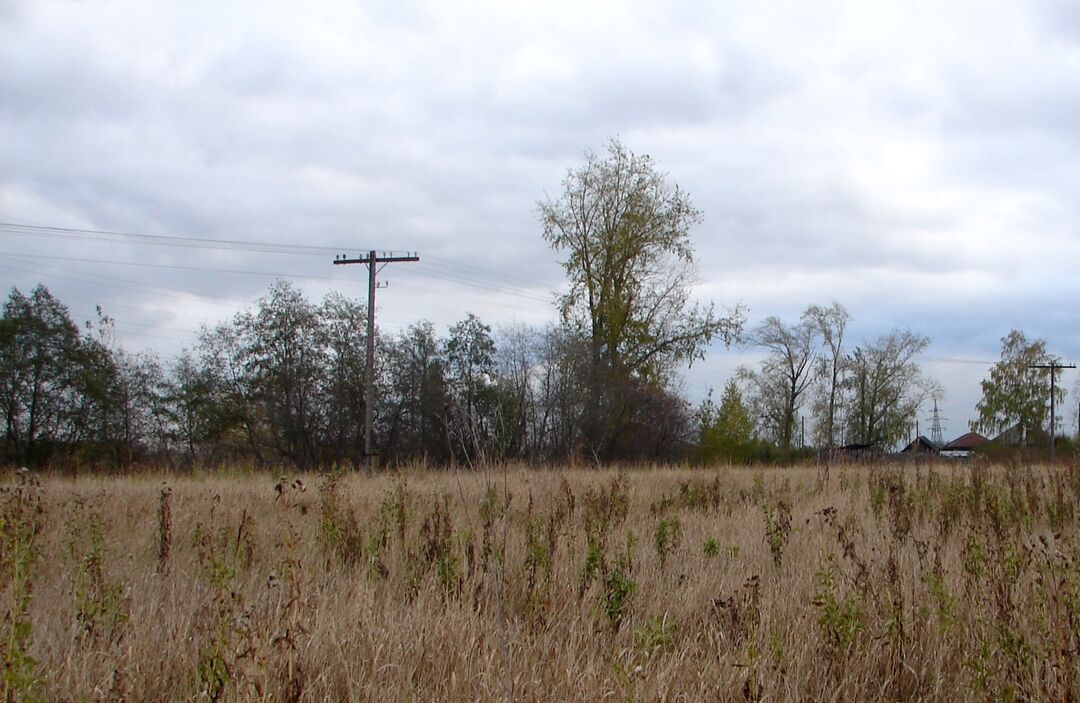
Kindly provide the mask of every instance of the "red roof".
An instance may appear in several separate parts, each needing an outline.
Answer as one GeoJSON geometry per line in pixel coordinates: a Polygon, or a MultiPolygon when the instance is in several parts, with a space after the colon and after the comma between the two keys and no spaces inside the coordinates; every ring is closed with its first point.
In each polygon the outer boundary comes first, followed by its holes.
{"type": "Polygon", "coordinates": [[[963,450],[972,449],[982,444],[990,442],[989,439],[976,432],[968,432],[945,445],[944,449],[954,449],[963,450]]]}

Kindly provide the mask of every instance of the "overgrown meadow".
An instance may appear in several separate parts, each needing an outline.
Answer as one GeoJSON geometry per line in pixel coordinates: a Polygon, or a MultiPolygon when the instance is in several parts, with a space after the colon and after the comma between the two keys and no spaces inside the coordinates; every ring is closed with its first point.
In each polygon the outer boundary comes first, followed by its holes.
{"type": "Polygon", "coordinates": [[[821,469],[502,469],[272,477],[262,474],[69,479],[10,472],[4,476],[2,503],[3,700],[93,701],[552,700],[1075,700],[1080,620],[1080,542],[1075,505],[1080,494],[1080,467],[942,465],[834,468],[827,480],[821,469]]]}

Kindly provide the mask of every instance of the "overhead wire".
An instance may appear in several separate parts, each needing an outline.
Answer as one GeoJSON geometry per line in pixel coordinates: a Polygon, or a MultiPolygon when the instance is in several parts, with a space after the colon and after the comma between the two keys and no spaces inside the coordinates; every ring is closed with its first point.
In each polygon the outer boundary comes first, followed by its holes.
{"type": "Polygon", "coordinates": [[[243,301],[205,294],[192,293],[178,289],[152,285],[126,279],[99,275],[92,279],[71,275],[72,271],[66,268],[46,265],[40,266],[14,255],[0,253],[0,259],[10,259],[20,264],[25,268],[20,268],[0,262],[0,267],[26,272],[46,273],[50,269],[54,272],[58,271],[61,273],[47,273],[54,277],[92,285],[182,300],[191,303],[193,298],[197,302],[233,308],[249,305],[251,301],[243,301]],[[97,279],[129,284],[107,283],[97,279]]]}
{"type": "MultiPolygon", "coordinates": [[[[168,310],[149,310],[114,300],[110,300],[107,307],[96,301],[78,297],[64,296],[64,304],[73,310],[78,306],[86,310],[99,310],[108,317],[113,324],[160,328],[164,325],[139,322],[134,322],[112,315],[113,309],[132,310],[138,313],[154,315],[184,317],[189,320],[208,326],[217,324],[220,320],[168,310]]],[[[199,330],[170,326],[169,328],[183,333],[195,335],[199,334],[199,330]]],[[[84,317],[88,315],[77,315],[84,317]]]]}
{"type": "MultiPolygon", "coordinates": [[[[210,262],[205,265],[169,264],[31,253],[11,253],[0,251],[0,268],[159,298],[239,308],[249,306],[252,302],[146,283],[128,278],[98,274],[88,275],[85,264],[235,275],[246,275],[321,281],[340,285],[354,283],[355,278],[217,266],[210,262]],[[76,262],[84,266],[77,268],[41,262],[76,262]]],[[[133,244],[236,252],[324,256],[345,251],[356,251],[356,247],[338,247],[153,235],[88,229],[56,227],[0,222],[0,234],[119,244],[133,244]]],[[[520,278],[460,263],[439,256],[426,256],[445,270],[425,270],[422,277],[475,288],[480,296],[485,291],[532,301],[550,303],[550,298],[520,285],[520,278]]],[[[193,340],[134,328],[159,329],[157,325],[114,319],[115,328],[126,336],[188,343],[193,340]]],[[[170,311],[159,311],[211,325],[219,321],[205,317],[170,311]]],[[[445,299],[445,295],[416,289],[408,291],[410,296],[445,299]]],[[[521,304],[492,301],[489,296],[484,300],[487,305],[521,310],[521,304]]],[[[380,326],[399,332],[407,327],[407,323],[384,320],[380,326]]],[[[405,270],[402,283],[411,288],[418,278],[411,270],[405,270]]],[[[141,307],[111,301],[108,306],[144,311],[141,307]]],[[[196,335],[196,330],[173,328],[177,332],[196,335]]],[[[84,299],[74,299],[84,304],[92,304],[84,299]]]]}
{"type": "Polygon", "coordinates": [[[29,236],[69,239],[125,241],[129,243],[185,248],[198,248],[269,253],[284,253],[298,255],[322,255],[340,253],[344,251],[355,251],[356,247],[333,247],[317,245],[304,245],[197,237],[158,235],[77,228],[30,225],[7,222],[0,222],[0,232],[29,236]]]}
{"type": "MultiPolygon", "coordinates": [[[[427,278],[462,284],[485,290],[539,302],[550,303],[551,298],[530,292],[525,289],[486,283],[475,280],[471,280],[467,277],[449,272],[425,271],[422,275],[427,278]]],[[[400,274],[404,277],[415,275],[408,271],[404,271],[400,274]]]]}
{"type": "MultiPolygon", "coordinates": [[[[156,269],[300,279],[346,284],[356,280],[351,278],[236,268],[96,259],[27,253],[13,254],[0,252],[0,257],[16,262],[39,273],[54,272],[49,274],[65,280],[188,302],[193,299],[202,303],[235,308],[249,306],[250,302],[144,283],[123,278],[97,275],[91,280],[78,275],[86,272],[57,266],[39,266],[28,260],[65,261],[156,269]]],[[[197,237],[184,237],[0,222],[0,233],[25,236],[135,244],[176,248],[312,256],[323,256],[352,251],[366,251],[366,248],[292,244],[197,237]]],[[[407,284],[421,277],[444,281],[537,302],[550,303],[552,298],[534,292],[540,285],[522,286],[522,277],[428,254],[425,258],[438,264],[443,270],[424,269],[421,273],[406,268],[398,273],[407,284]]],[[[921,356],[923,362],[987,366],[993,365],[996,361],[940,356],[921,356]]],[[[125,329],[125,335],[184,342],[188,339],[125,329]]],[[[412,290],[409,295],[441,298],[445,296],[424,291],[412,290]]],[[[121,321],[119,325],[125,328],[132,326],[156,328],[149,324],[121,321]]],[[[520,309],[520,306],[486,300],[488,305],[520,309]]],[[[215,320],[170,312],[209,324],[215,320]]],[[[407,325],[386,321],[385,325],[402,329],[407,325]]],[[[1,262],[1,267],[30,272],[1,262]]],[[[198,334],[193,330],[171,328],[183,333],[198,334]]],[[[139,308],[118,303],[111,303],[120,307],[139,308]]]]}
{"type": "MultiPolygon", "coordinates": [[[[316,255],[336,254],[345,251],[355,251],[357,247],[336,247],[265,242],[154,235],[126,232],[34,225],[0,222],[0,232],[30,236],[53,237],[73,239],[125,242],[176,247],[283,254],[316,255]]],[[[434,255],[424,255],[444,266],[458,271],[435,271],[425,268],[423,276],[550,304],[550,297],[539,295],[532,291],[542,286],[520,286],[521,278],[471,265],[459,263],[447,258],[434,255]]],[[[341,283],[347,280],[335,277],[241,269],[218,269],[211,267],[185,267],[174,265],[98,260],[102,263],[159,268],[171,268],[248,275],[257,275],[327,281],[341,283]]],[[[26,255],[38,258],[50,258],[46,255],[26,255]]]]}
{"type": "MultiPolygon", "coordinates": [[[[198,272],[250,275],[274,278],[287,278],[305,280],[312,280],[344,284],[354,283],[356,278],[336,277],[273,271],[263,271],[247,269],[219,268],[208,266],[195,266],[175,264],[164,264],[50,255],[34,254],[18,254],[20,258],[60,261],[75,261],[84,263],[198,272]]],[[[550,302],[549,298],[504,286],[490,285],[450,273],[426,272],[426,277],[452,282],[461,283],[486,290],[543,302],[550,302]]],[[[12,256],[1,253],[0,256],[12,256]]]]}
{"type": "MultiPolygon", "coordinates": [[[[136,305],[110,300],[108,306],[110,310],[117,308],[131,310],[148,315],[171,316],[185,318],[203,324],[209,325],[216,324],[220,318],[212,318],[204,316],[199,316],[168,309],[148,308],[136,305]]],[[[100,303],[85,298],[65,296],[65,302],[77,302],[85,305],[96,306],[100,303]]]]}
{"type": "MultiPolygon", "coordinates": [[[[74,275],[71,269],[50,265],[38,265],[22,260],[23,255],[16,256],[0,253],[0,259],[7,258],[18,261],[26,268],[19,268],[7,265],[0,261],[0,267],[26,272],[35,272],[61,279],[101,287],[129,291],[161,298],[175,299],[187,302],[188,298],[180,296],[193,295],[177,289],[167,288],[163,290],[179,292],[179,295],[130,287],[147,285],[130,279],[101,276],[91,279],[74,275]],[[132,285],[121,285],[114,283],[107,283],[97,279],[116,281],[132,285]]],[[[248,306],[252,302],[220,298],[221,302],[209,299],[216,296],[198,295],[202,302],[234,308],[248,306]]],[[[409,296],[444,300],[446,296],[424,290],[410,290],[409,296]]],[[[487,299],[485,305],[515,310],[524,310],[522,306],[510,303],[498,302],[487,299]]],[[[214,322],[206,318],[187,316],[210,324],[214,322]]],[[[74,257],[52,257],[59,259],[81,260],[74,257]]],[[[350,282],[346,279],[335,279],[336,282],[350,282]]],[[[296,273],[297,278],[305,277],[296,273]]],[[[140,309],[133,306],[127,306],[136,309],[140,309]]]]}
{"type": "Polygon", "coordinates": [[[542,288],[547,286],[534,279],[523,278],[519,273],[508,273],[489,269],[470,264],[465,264],[437,255],[427,254],[425,258],[435,262],[444,267],[456,269],[464,275],[477,276],[500,282],[505,285],[520,287],[523,282],[529,288],[542,288]]]}
{"type": "MultiPolygon", "coordinates": [[[[0,232],[20,235],[100,240],[176,247],[280,254],[319,255],[335,254],[345,251],[357,251],[357,247],[287,244],[269,242],[158,235],[79,228],[47,226],[0,222],[0,232]]],[[[551,303],[551,297],[535,293],[540,286],[520,286],[521,277],[458,262],[438,255],[425,255],[426,258],[451,271],[423,270],[422,276],[543,303],[551,303]]],[[[288,272],[144,262],[133,262],[21,253],[16,255],[0,253],[4,257],[32,266],[25,259],[52,260],[186,271],[314,280],[342,284],[348,284],[354,279],[288,272]]],[[[156,290],[197,298],[202,302],[242,307],[250,302],[141,283],[128,279],[99,277],[139,287],[135,289],[67,275],[68,280],[144,293],[156,290]]],[[[922,356],[923,361],[946,363],[978,365],[993,365],[995,361],[936,356],[922,356]]],[[[401,277],[407,280],[419,274],[407,269],[400,272],[401,277]]],[[[411,295],[425,295],[423,291],[411,291],[411,295]]],[[[70,269],[46,267],[70,273],[70,269]]],[[[178,297],[159,292],[163,297],[178,297]]]]}
{"type": "MultiPolygon", "coordinates": [[[[84,298],[65,296],[63,302],[71,310],[73,317],[82,318],[89,322],[100,315],[108,318],[110,324],[120,327],[136,327],[152,329],[166,329],[186,334],[199,334],[200,330],[172,326],[160,323],[142,322],[136,322],[126,318],[119,318],[112,314],[115,308],[130,309],[142,312],[147,312],[140,308],[112,301],[105,305],[84,298]],[[87,310],[93,310],[93,313],[86,313],[87,310]],[[76,313],[81,310],[83,314],[76,313]]],[[[206,327],[218,322],[209,318],[198,318],[191,316],[184,316],[199,322],[206,327]]]]}
{"type": "Polygon", "coordinates": [[[918,356],[923,361],[938,363],[947,363],[973,365],[986,366],[990,366],[999,362],[993,361],[952,357],[934,356],[918,356]]]}
{"type": "MultiPolygon", "coordinates": [[[[179,336],[164,336],[163,338],[172,339],[177,341],[190,342],[202,335],[202,330],[193,330],[185,328],[178,328],[165,325],[134,322],[127,320],[110,317],[110,322],[117,330],[126,334],[143,336],[147,335],[160,336],[169,332],[176,332],[179,336]]],[[[205,326],[208,330],[210,325],[205,326]]]]}
{"type": "Polygon", "coordinates": [[[210,266],[195,266],[175,264],[166,264],[99,259],[33,254],[19,254],[20,257],[45,260],[76,261],[86,263],[160,269],[213,273],[221,273],[259,276],[277,278],[289,278],[317,280],[339,283],[351,283],[354,279],[339,277],[319,276],[315,275],[227,268],[218,268],[210,266]]]}

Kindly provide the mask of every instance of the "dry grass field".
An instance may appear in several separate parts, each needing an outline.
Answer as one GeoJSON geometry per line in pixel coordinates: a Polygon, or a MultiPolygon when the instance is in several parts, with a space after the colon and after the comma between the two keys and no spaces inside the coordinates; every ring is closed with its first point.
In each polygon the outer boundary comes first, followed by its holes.
{"type": "Polygon", "coordinates": [[[1077,530],[1078,467],[974,467],[957,464],[914,467],[834,468],[827,484],[816,469],[692,469],[427,471],[376,475],[273,477],[264,474],[73,479],[5,474],[1,498],[4,700],[92,701],[251,700],[591,701],[718,700],[1076,700],[1080,637],[1080,537],[1077,530]]]}

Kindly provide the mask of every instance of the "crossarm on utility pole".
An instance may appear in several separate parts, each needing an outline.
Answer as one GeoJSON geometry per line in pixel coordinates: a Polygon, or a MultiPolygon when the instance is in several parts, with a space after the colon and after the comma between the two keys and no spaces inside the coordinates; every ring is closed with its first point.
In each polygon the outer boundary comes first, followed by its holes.
{"type": "Polygon", "coordinates": [[[374,399],[375,319],[375,301],[377,286],[376,279],[380,264],[400,262],[416,262],[420,259],[415,252],[402,255],[396,255],[386,252],[378,252],[371,250],[365,255],[349,258],[343,254],[338,256],[333,260],[334,265],[367,264],[368,270],[367,347],[364,412],[364,458],[369,471],[374,467],[376,454],[372,445],[372,423],[374,399]]]}
{"type": "Polygon", "coordinates": [[[1051,462],[1053,462],[1055,453],[1055,427],[1056,423],[1055,408],[1055,392],[1056,374],[1058,370],[1065,369],[1076,369],[1076,364],[1061,364],[1053,361],[1049,364],[1033,365],[1029,365],[1029,368],[1040,369],[1050,369],[1050,426],[1049,430],[1050,440],[1050,456],[1051,462]]]}

